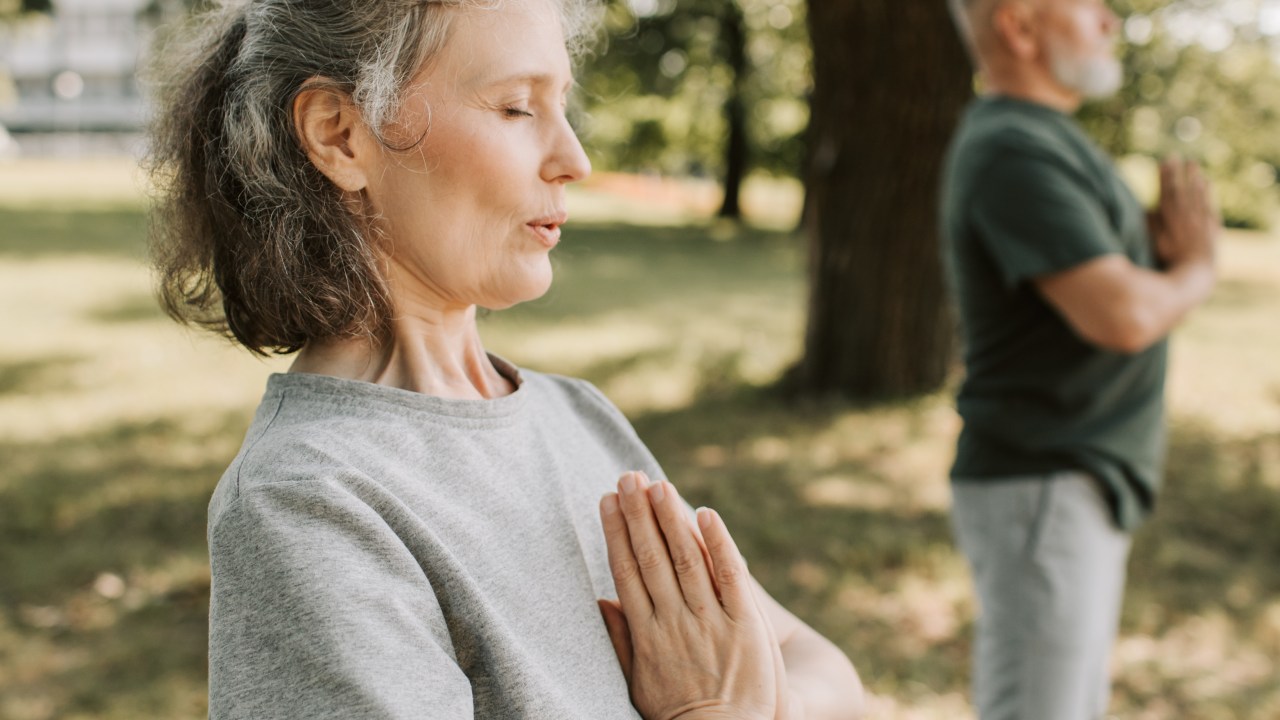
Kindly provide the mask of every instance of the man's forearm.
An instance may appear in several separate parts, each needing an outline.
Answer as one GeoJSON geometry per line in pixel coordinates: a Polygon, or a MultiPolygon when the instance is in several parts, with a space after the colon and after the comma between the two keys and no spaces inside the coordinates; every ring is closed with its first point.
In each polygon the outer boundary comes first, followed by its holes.
{"type": "Polygon", "coordinates": [[[1189,261],[1159,272],[1149,270],[1142,280],[1133,287],[1133,294],[1130,298],[1128,311],[1132,318],[1132,342],[1135,350],[1140,350],[1167,336],[1183,319],[1189,311],[1206,300],[1215,284],[1215,273],[1209,261],[1189,261]]]}
{"type": "Polygon", "coordinates": [[[1190,310],[1206,298],[1215,284],[1212,262],[1206,258],[1184,262],[1162,271],[1137,266],[1120,254],[1108,254],[1064,271],[1037,278],[1036,285],[1048,302],[1056,308],[1083,339],[1099,347],[1122,353],[1138,353],[1168,335],[1190,310]]]}

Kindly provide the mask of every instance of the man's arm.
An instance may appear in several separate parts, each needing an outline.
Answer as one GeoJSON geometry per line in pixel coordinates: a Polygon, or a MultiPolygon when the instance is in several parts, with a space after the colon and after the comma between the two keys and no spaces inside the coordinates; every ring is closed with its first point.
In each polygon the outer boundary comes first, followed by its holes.
{"type": "Polygon", "coordinates": [[[1156,254],[1166,268],[1159,272],[1134,265],[1125,257],[1114,254],[1101,256],[1066,270],[1036,277],[1033,282],[1045,299],[1058,310],[1080,336],[1096,346],[1124,353],[1138,353],[1167,335],[1191,309],[1205,300],[1215,284],[1214,249],[1220,221],[1210,201],[1207,183],[1196,164],[1169,161],[1161,165],[1161,202],[1152,222],[1156,254]]]}
{"type": "Polygon", "coordinates": [[[1035,285],[1048,302],[1061,312],[1068,323],[1084,340],[1101,348],[1129,354],[1140,352],[1167,335],[1189,311],[1207,297],[1214,284],[1214,272],[1210,263],[1185,263],[1160,272],[1137,266],[1121,255],[1112,254],[1099,257],[1067,270],[1035,278],[1035,285]]]}

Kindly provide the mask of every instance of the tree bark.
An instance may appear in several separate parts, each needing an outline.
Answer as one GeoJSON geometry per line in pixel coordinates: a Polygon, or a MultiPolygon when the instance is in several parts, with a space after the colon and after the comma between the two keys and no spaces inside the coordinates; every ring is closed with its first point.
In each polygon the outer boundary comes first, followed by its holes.
{"type": "Polygon", "coordinates": [[[805,174],[810,293],[804,355],[793,376],[795,392],[807,397],[841,396],[853,399],[875,399],[919,394],[939,388],[948,377],[954,334],[939,253],[937,219],[939,173],[946,145],[973,88],[970,66],[942,0],[809,0],[809,26],[813,48],[814,87],[811,102],[809,159],[805,174]]]}
{"type": "Polygon", "coordinates": [[[724,0],[721,17],[721,48],[732,75],[732,82],[725,104],[725,116],[727,128],[725,155],[724,197],[718,213],[719,217],[737,219],[741,217],[740,195],[749,160],[749,139],[747,133],[745,90],[749,70],[746,53],[746,39],[743,16],[736,0],[724,0]]]}

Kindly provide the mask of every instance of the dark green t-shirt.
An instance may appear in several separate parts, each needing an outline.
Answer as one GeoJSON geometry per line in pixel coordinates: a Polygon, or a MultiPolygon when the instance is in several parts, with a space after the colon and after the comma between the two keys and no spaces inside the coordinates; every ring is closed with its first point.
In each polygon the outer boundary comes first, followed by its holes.
{"type": "Polygon", "coordinates": [[[977,99],[967,111],[949,150],[943,177],[942,216],[945,260],[961,314],[966,378],[956,401],[964,423],[951,476],[959,480],[980,480],[1072,469],[1088,471],[1103,480],[1118,526],[1132,529],[1150,512],[1160,482],[1164,450],[1163,395],[1167,344],[1162,340],[1141,353],[1127,355],[1102,349],[1083,340],[1035,288],[1033,278],[1067,269],[1106,254],[1122,254],[1139,266],[1154,266],[1144,211],[1105,156],[1070,117],[1044,106],[1000,96],[977,99]]]}

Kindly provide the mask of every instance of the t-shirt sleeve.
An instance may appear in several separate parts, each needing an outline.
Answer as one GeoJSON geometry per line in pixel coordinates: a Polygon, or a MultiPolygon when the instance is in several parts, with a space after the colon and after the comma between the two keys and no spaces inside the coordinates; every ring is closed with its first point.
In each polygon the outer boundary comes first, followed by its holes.
{"type": "Polygon", "coordinates": [[[453,720],[472,717],[471,684],[456,662],[445,621],[430,583],[417,562],[376,511],[337,482],[272,482],[246,489],[210,521],[211,575],[209,694],[211,720],[262,718],[436,718],[453,720]]]}
{"type": "Polygon", "coordinates": [[[1030,278],[1065,270],[1102,255],[1121,251],[1101,199],[1085,176],[1052,154],[1011,149],[999,154],[977,178],[978,188],[972,195],[971,216],[977,236],[996,266],[1006,286],[1011,289],[1030,278]]]}

